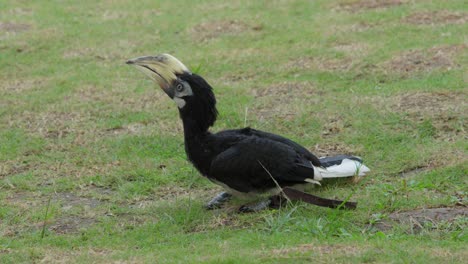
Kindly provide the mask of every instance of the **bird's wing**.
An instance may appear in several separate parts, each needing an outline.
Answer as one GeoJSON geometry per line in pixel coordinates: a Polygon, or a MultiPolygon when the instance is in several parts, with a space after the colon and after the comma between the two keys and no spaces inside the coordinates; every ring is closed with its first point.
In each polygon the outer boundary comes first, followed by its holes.
{"type": "Polygon", "coordinates": [[[211,164],[209,175],[210,178],[226,185],[231,188],[241,192],[260,192],[275,188],[277,184],[284,186],[305,182],[307,178],[313,178],[314,174],[313,168],[305,169],[303,165],[307,162],[295,149],[286,144],[266,138],[253,136],[246,137],[223,151],[214,158],[211,164]]]}
{"type": "Polygon", "coordinates": [[[313,166],[321,166],[321,163],[319,159],[313,154],[308,150],[299,144],[291,140],[286,138],[279,135],[274,134],[258,130],[247,127],[248,128],[246,128],[239,130],[243,133],[257,136],[258,137],[265,138],[285,144],[291,147],[296,151],[302,155],[307,159],[312,162],[313,166]]]}

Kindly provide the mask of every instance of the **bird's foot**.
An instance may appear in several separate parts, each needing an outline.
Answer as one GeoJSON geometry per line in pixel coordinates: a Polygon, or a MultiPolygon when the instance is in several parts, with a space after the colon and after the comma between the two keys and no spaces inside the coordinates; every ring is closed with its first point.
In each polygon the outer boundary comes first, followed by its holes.
{"type": "Polygon", "coordinates": [[[239,208],[239,212],[243,213],[252,212],[256,212],[267,209],[278,209],[287,204],[288,200],[284,197],[281,195],[276,195],[271,197],[266,200],[264,200],[251,204],[244,205],[239,208]]]}
{"type": "Polygon", "coordinates": [[[257,212],[269,208],[270,204],[272,203],[272,199],[270,197],[269,199],[260,201],[255,203],[251,204],[242,205],[238,210],[242,213],[257,212]]]}
{"type": "Polygon", "coordinates": [[[288,203],[288,199],[286,198],[282,195],[276,195],[269,198],[269,199],[271,202],[269,206],[269,208],[276,209],[278,209],[284,206],[288,203]]]}
{"type": "Polygon", "coordinates": [[[205,206],[206,209],[211,210],[219,208],[224,204],[231,199],[232,195],[226,192],[221,192],[210,201],[205,206]]]}

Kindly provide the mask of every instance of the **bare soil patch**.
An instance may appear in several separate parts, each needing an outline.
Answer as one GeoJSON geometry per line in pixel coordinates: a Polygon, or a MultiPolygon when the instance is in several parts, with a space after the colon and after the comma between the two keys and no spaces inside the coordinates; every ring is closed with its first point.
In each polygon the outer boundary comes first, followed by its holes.
{"type": "Polygon", "coordinates": [[[3,32],[16,33],[22,32],[30,29],[32,25],[19,23],[7,22],[0,22],[0,32],[3,31],[3,32]]]}
{"type": "Polygon", "coordinates": [[[323,94],[324,92],[316,89],[311,82],[294,82],[288,81],[257,88],[252,90],[254,96],[258,99],[255,107],[249,113],[254,113],[261,119],[268,119],[274,117],[290,119],[294,117],[300,110],[300,104],[305,101],[309,104],[317,103],[319,99],[319,95],[323,94]]]}
{"type": "Polygon", "coordinates": [[[396,97],[391,100],[385,99],[391,102],[390,110],[398,112],[405,113],[412,122],[430,122],[436,131],[436,137],[446,140],[452,140],[458,137],[467,137],[466,132],[468,128],[466,123],[467,113],[468,112],[466,98],[468,97],[468,93],[463,91],[448,92],[416,92],[403,94],[396,97]]]}
{"type": "Polygon", "coordinates": [[[20,114],[20,116],[15,119],[10,119],[14,122],[21,121],[19,125],[28,131],[33,134],[39,135],[45,138],[61,138],[72,132],[75,132],[81,126],[85,119],[91,119],[83,112],[74,112],[54,111],[35,113],[26,111],[20,114]]]}
{"type": "Polygon", "coordinates": [[[448,70],[460,66],[455,63],[455,56],[467,50],[467,46],[463,44],[458,45],[444,46],[435,47],[427,50],[422,50],[408,51],[398,55],[383,64],[383,67],[386,71],[400,74],[405,76],[417,72],[430,71],[436,69],[441,69],[448,70]]]}
{"type": "Polygon", "coordinates": [[[263,87],[260,87],[252,90],[253,94],[255,98],[270,97],[274,98],[283,102],[289,98],[314,97],[325,94],[324,92],[316,89],[312,82],[306,82],[308,81],[300,82],[286,81],[282,82],[273,84],[263,87]]]}
{"type": "Polygon", "coordinates": [[[69,210],[73,207],[87,207],[92,208],[96,207],[102,203],[98,200],[93,198],[87,197],[82,197],[72,193],[57,193],[53,199],[59,202],[60,202],[62,206],[62,210],[67,211],[69,210]]]}
{"type": "Polygon", "coordinates": [[[68,216],[66,217],[60,218],[55,221],[49,226],[49,230],[56,232],[54,233],[63,234],[67,234],[76,233],[83,229],[84,229],[98,222],[95,218],[86,218],[78,216],[68,216]]]}
{"type": "Polygon", "coordinates": [[[245,73],[247,74],[227,74],[219,78],[219,82],[223,83],[225,85],[231,85],[237,83],[243,83],[254,79],[258,76],[256,74],[250,73],[251,74],[245,73]]]}
{"type": "Polygon", "coordinates": [[[98,222],[96,216],[96,212],[93,208],[98,207],[102,202],[99,200],[92,198],[79,196],[73,193],[66,192],[64,193],[58,193],[53,196],[51,201],[52,203],[57,202],[61,205],[62,216],[54,221],[48,225],[49,230],[51,230],[57,233],[62,234],[75,233],[93,224],[98,222]],[[70,214],[71,210],[78,210],[80,213],[80,215],[70,214]]]}
{"type": "Polygon", "coordinates": [[[289,62],[284,65],[285,69],[292,69],[309,70],[311,69],[323,71],[347,71],[351,69],[354,64],[353,60],[350,58],[345,58],[339,59],[335,58],[313,57],[302,57],[290,60],[289,62]]]}
{"type": "Polygon", "coordinates": [[[326,137],[327,136],[332,136],[341,133],[345,128],[350,127],[350,124],[345,121],[341,117],[337,115],[338,116],[330,116],[330,117],[325,123],[322,131],[322,135],[326,137]]]}
{"type": "Polygon", "coordinates": [[[391,7],[398,6],[404,3],[403,1],[399,0],[359,0],[357,1],[345,1],[339,4],[338,9],[339,9],[351,12],[358,12],[363,10],[376,9],[389,8],[391,7]]]}
{"type": "Polygon", "coordinates": [[[23,162],[19,160],[8,160],[6,161],[2,161],[0,164],[0,178],[4,177],[18,174],[26,172],[30,170],[36,166],[30,163],[24,162],[23,162]]]}
{"type": "Polygon", "coordinates": [[[43,79],[12,79],[2,80],[1,82],[0,91],[6,92],[9,93],[21,93],[27,91],[36,90],[43,86],[47,83],[47,79],[41,78],[43,79]]]}
{"type": "Polygon", "coordinates": [[[410,15],[404,18],[403,21],[410,24],[421,25],[447,24],[466,24],[468,21],[468,13],[464,12],[454,12],[446,10],[439,10],[437,11],[431,11],[417,12],[410,15]]]}
{"type": "Polygon", "coordinates": [[[323,144],[318,144],[314,146],[314,148],[310,151],[313,153],[317,156],[320,157],[326,157],[339,155],[344,154],[350,155],[354,155],[358,150],[349,146],[337,143],[321,143],[323,144]]]}
{"type": "Polygon", "coordinates": [[[257,31],[262,30],[262,25],[257,25],[251,26],[244,22],[237,20],[220,20],[214,21],[204,22],[195,26],[190,29],[190,33],[195,40],[200,41],[206,41],[227,35],[237,35],[250,30],[257,31]]]}
{"type": "Polygon", "coordinates": [[[326,255],[338,253],[336,254],[341,255],[356,255],[362,252],[365,249],[361,247],[342,245],[326,245],[306,244],[302,244],[297,246],[286,248],[277,249],[273,249],[270,253],[275,255],[282,256],[286,256],[292,253],[308,253],[313,252],[319,255],[326,255]]]}
{"type": "Polygon", "coordinates": [[[387,220],[382,221],[376,225],[376,228],[383,231],[390,230],[394,225],[399,224],[404,224],[410,226],[412,231],[420,231],[429,224],[435,229],[439,223],[451,223],[460,218],[464,218],[468,217],[468,208],[461,206],[458,207],[443,207],[439,208],[419,209],[410,211],[400,212],[395,212],[389,215],[387,220]]]}
{"type": "Polygon", "coordinates": [[[30,192],[13,192],[9,194],[8,194],[6,198],[4,200],[5,204],[12,205],[13,205],[17,208],[27,210],[33,207],[38,207],[43,205],[43,198],[38,194],[37,194],[30,192]]]}

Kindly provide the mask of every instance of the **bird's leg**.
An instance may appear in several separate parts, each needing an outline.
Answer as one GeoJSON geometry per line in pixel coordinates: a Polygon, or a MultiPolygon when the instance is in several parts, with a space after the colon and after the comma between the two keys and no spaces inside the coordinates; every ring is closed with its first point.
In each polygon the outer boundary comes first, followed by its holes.
{"type": "Polygon", "coordinates": [[[232,195],[226,192],[221,192],[216,196],[209,202],[206,204],[205,208],[209,210],[220,208],[221,206],[231,199],[232,195]]]}
{"type": "Polygon", "coordinates": [[[287,198],[286,198],[282,195],[276,195],[271,197],[268,199],[272,202],[269,204],[269,208],[276,209],[278,209],[286,205],[288,202],[287,198]]]}

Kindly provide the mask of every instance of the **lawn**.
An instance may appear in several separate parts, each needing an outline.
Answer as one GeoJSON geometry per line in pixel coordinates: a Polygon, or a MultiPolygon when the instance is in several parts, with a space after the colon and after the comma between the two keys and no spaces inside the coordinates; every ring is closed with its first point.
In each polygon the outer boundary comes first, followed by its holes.
{"type": "Polygon", "coordinates": [[[467,185],[468,6],[465,1],[384,0],[250,1],[13,1],[0,2],[0,263],[394,263],[467,263],[467,185]],[[236,209],[244,201],[235,201],[223,209],[207,211],[202,206],[222,189],[200,176],[186,159],[183,143],[183,133],[176,106],[153,82],[124,63],[128,58],[163,53],[173,54],[212,85],[217,96],[220,115],[213,131],[248,126],[286,136],[300,143],[319,156],[350,154],[361,156],[372,172],[360,181],[348,180],[326,182],[313,193],[322,197],[358,201],[358,209],[353,211],[334,210],[301,203],[292,203],[281,209],[247,214],[237,213],[236,209]]]}

